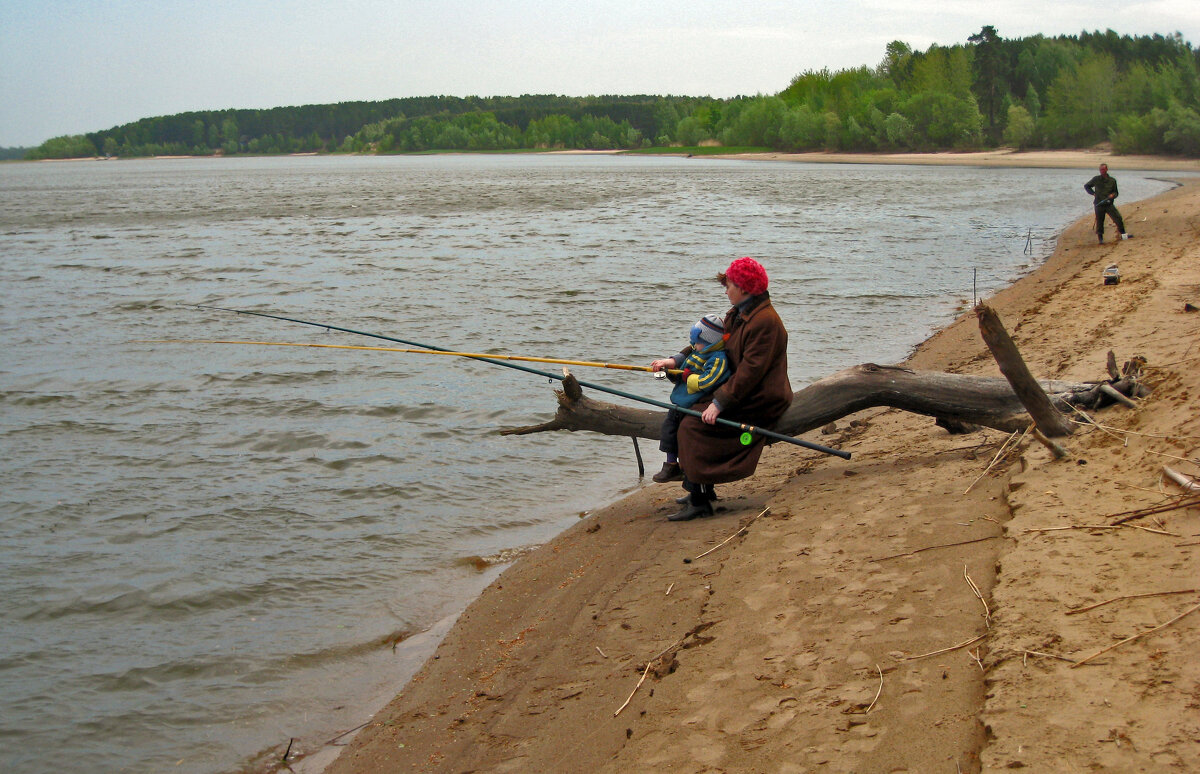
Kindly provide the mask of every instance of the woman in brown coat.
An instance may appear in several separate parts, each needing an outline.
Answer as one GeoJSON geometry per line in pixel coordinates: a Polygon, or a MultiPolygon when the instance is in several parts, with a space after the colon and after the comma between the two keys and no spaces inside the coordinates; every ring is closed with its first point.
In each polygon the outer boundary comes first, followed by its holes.
{"type": "Polygon", "coordinates": [[[712,514],[713,485],[746,478],[754,473],[764,446],[764,439],[759,435],[745,440],[740,429],[714,423],[718,416],[741,423],[769,427],[780,418],[790,405],[793,395],[787,373],[787,331],[770,301],[767,272],[760,264],[748,256],[733,261],[727,270],[717,275],[732,306],[724,320],[726,335],[725,350],[733,375],[713,393],[711,400],[698,402],[693,408],[702,412],[702,418],[686,415],[679,428],[679,461],[684,473],[684,487],[689,493],[684,509],[669,518],[675,522],[712,514]]]}

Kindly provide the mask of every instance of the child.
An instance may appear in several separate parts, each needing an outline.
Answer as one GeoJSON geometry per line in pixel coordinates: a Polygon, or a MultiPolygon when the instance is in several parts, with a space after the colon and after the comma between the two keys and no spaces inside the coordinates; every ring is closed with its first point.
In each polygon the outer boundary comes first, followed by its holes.
{"type": "MultiPolygon", "coordinates": [[[[724,349],[724,329],[722,319],[714,314],[709,314],[697,321],[690,331],[690,346],[673,357],[653,361],[651,367],[656,371],[667,369],[683,369],[682,375],[668,375],[676,384],[671,394],[671,403],[687,409],[713,391],[731,376],[724,349]]],[[[660,471],[651,478],[658,483],[683,480],[683,473],[677,460],[677,431],[684,414],[672,408],[663,423],[661,432],[660,449],[666,453],[666,461],[660,471]]]]}

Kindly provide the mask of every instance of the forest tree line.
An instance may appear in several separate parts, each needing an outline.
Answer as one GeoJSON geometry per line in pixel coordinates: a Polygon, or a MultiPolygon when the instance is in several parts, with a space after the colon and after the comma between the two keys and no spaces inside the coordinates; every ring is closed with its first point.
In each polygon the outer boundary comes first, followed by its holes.
{"type": "Polygon", "coordinates": [[[1087,147],[1110,141],[1115,152],[1200,156],[1200,51],[1178,35],[1127,36],[1112,31],[1005,40],[989,25],[963,43],[917,51],[899,40],[889,43],[878,66],[802,72],[780,93],[723,99],[649,95],[582,97],[527,95],[516,97],[427,97],[253,110],[198,111],[145,119],[100,132],[54,138],[29,153],[27,158],[318,153],[408,153],[428,151],[547,149],[639,149],[653,147],[717,145],[792,151],[924,151],[984,149],[1003,145],[1022,149],[1087,147]]]}

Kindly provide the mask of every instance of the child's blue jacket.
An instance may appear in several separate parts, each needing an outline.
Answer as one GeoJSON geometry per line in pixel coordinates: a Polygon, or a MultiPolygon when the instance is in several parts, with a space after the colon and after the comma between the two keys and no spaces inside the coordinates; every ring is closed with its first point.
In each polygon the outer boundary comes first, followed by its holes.
{"type": "Polygon", "coordinates": [[[703,397],[709,394],[733,374],[728,365],[726,353],[722,350],[725,342],[721,341],[709,346],[706,350],[699,352],[695,350],[686,355],[682,353],[674,356],[678,367],[684,370],[670,397],[672,403],[680,407],[689,408],[703,397]]]}

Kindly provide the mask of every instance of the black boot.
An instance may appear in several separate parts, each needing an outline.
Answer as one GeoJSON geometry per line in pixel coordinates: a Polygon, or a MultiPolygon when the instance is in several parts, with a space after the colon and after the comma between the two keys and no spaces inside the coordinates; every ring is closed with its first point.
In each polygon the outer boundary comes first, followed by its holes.
{"type": "Polygon", "coordinates": [[[693,484],[695,488],[691,490],[687,503],[681,511],[668,517],[668,521],[685,521],[713,515],[713,508],[707,494],[702,487],[693,484]]]}
{"type": "MultiPolygon", "coordinates": [[[[715,493],[714,485],[707,484],[702,485],[703,493],[711,503],[719,499],[715,493]]],[[[688,503],[690,500],[691,494],[686,494],[680,497],[674,499],[676,503],[682,505],[688,503]]]]}

